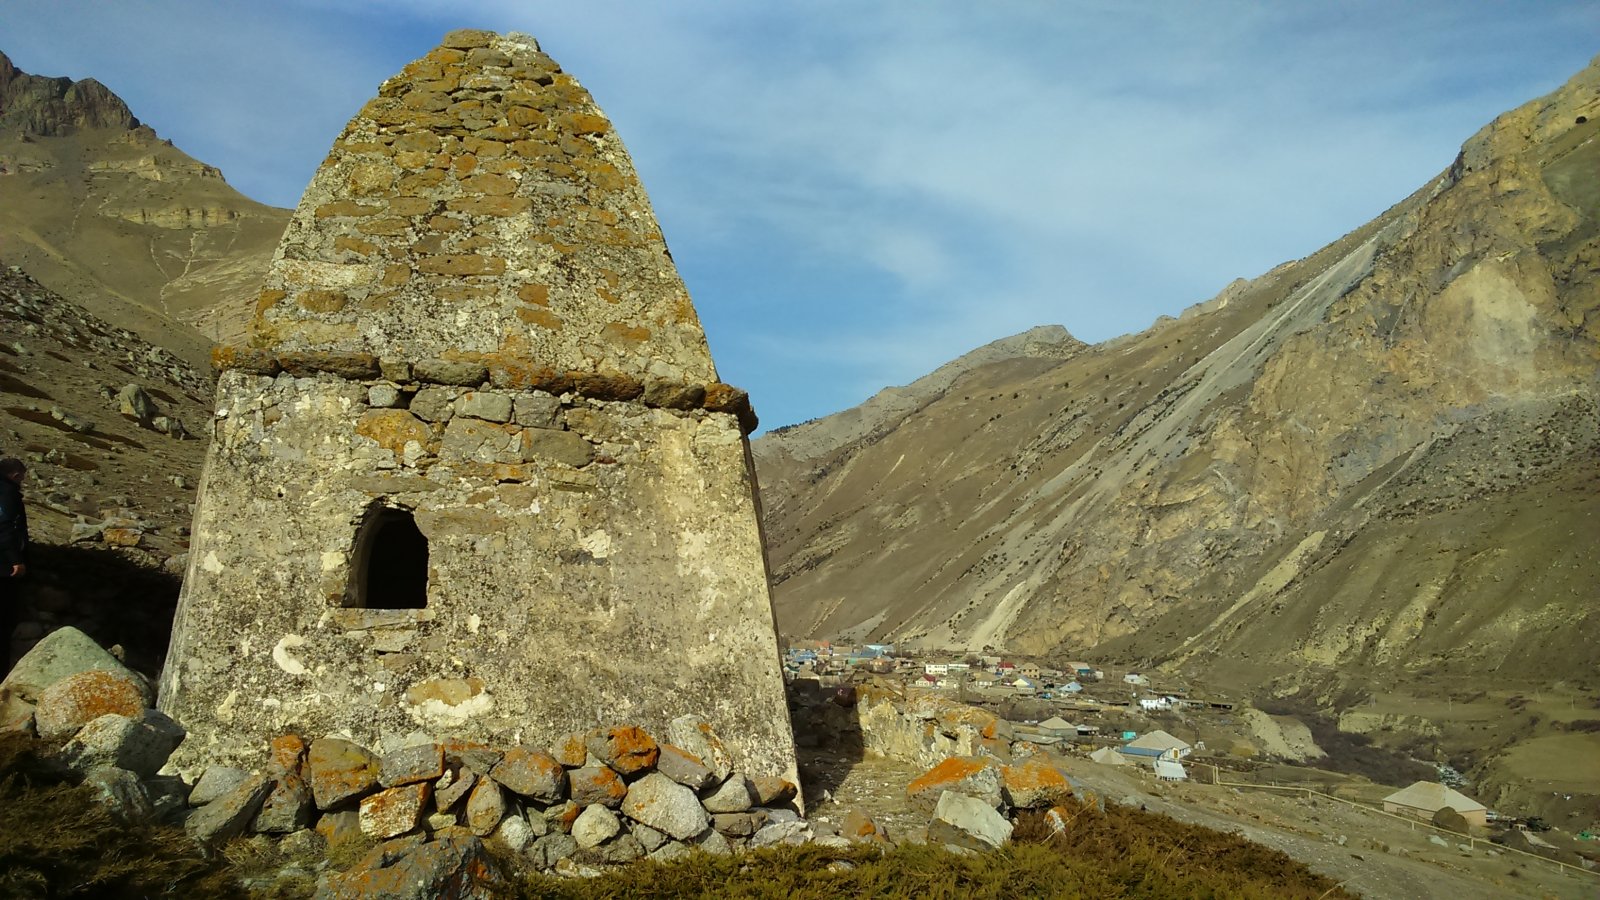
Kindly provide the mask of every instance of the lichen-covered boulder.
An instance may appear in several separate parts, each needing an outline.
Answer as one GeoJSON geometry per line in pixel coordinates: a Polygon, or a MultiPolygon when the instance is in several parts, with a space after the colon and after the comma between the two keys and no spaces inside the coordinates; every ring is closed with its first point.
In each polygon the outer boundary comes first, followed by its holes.
{"type": "Polygon", "coordinates": [[[1018,809],[1042,809],[1054,806],[1073,795],[1073,790],[1067,778],[1061,771],[1044,759],[1036,756],[1014,765],[1001,766],[1002,789],[1005,798],[1011,807],[1018,809]]]}
{"type": "Polygon", "coordinates": [[[148,705],[146,688],[138,676],[128,670],[91,669],[66,676],[56,681],[39,694],[35,711],[35,723],[40,737],[50,740],[67,738],[92,721],[104,715],[114,714],[137,720],[148,705]]]}
{"type": "Polygon", "coordinates": [[[0,683],[0,695],[13,696],[35,703],[46,688],[65,677],[91,670],[99,670],[132,674],[123,664],[77,628],[66,626],[49,633],[22,657],[0,683]]]}
{"type": "Polygon", "coordinates": [[[466,809],[467,824],[474,834],[485,836],[494,832],[506,814],[506,805],[504,795],[500,785],[492,779],[486,778],[479,780],[469,796],[466,809]]]}
{"type": "Polygon", "coordinates": [[[376,755],[357,744],[340,738],[323,737],[312,742],[307,757],[308,779],[316,805],[320,809],[327,810],[347,799],[364,795],[377,786],[380,772],[380,761],[376,755]]]}
{"type": "Polygon", "coordinates": [[[509,751],[493,769],[490,775],[499,783],[515,793],[541,803],[556,803],[566,798],[568,783],[566,771],[555,758],[544,752],[524,747],[516,747],[509,751]]]}
{"type": "Polygon", "coordinates": [[[584,806],[598,804],[613,808],[619,807],[627,792],[627,786],[619,774],[606,765],[572,769],[568,774],[571,798],[575,802],[584,806]]]}
{"type": "Polygon", "coordinates": [[[907,794],[913,805],[925,811],[932,811],[940,801],[941,795],[946,792],[953,792],[981,799],[992,808],[999,808],[1003,802],[1001,777],[996,762],[988,757],[949,757],[907,785],[907,794]]]}

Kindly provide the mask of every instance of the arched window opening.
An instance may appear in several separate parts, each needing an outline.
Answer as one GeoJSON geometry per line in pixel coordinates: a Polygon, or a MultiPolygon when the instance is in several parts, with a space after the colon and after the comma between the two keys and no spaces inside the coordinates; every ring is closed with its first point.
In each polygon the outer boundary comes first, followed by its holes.
{"type": "Polygon", "coordinates": [[[358,532],[352,567],[350,588],[346,596],[346,607],[378,609],[421,609],[427,606],[428,544],[409,511],[391,508],[379,508],[369,513],[358,532]]]}

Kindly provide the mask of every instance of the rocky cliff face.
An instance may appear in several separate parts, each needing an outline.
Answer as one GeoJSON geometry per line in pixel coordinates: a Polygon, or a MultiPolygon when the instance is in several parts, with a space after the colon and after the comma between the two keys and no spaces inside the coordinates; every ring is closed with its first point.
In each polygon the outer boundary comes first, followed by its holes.
{"type": "Polygon", "coordinates": [[[0,53],[0,130],[23,130],[37,135],[60,136],[85,128],[125,130],[137,127],[139,123],[123,101],[98,81],[90,78],[75,82],[68,78],[31,75],[18,69],[4,53],[0,53]]]}
{"type": "Polygon", "coordinates": [[[236,338],[243,333],[252,301],[289,214],[254,202],[230,188],[217,169],[193,160],[138,121],[121,99],[97,81],[35,76],[22,71],[0,55],[0,255],[116,326],[127,328],[201,366],[211,340],[236,338]]]}
{"type": "Polygon", "coordinates": [[[1600,349],[1596,166],[1600,161],[1600,69],[1592,65],[1559,91],[1504,115],[1471,138],[1448,170],[1373,222],[1311,256],[1234,286],[1179,318],[1058,360],[1009,359],[971,368],[868,441],[844,442],[803,459],[780,434],[756,442],[781,624],[788,634],[889,638],[940,647],[1003,647],[1023,652],[1101,648],[1242,679],[1371,663],[1408,671],[1530,665],[1553,654],[1578,663],[1600,634],[1588,600],[1600,593],[1600,564],[1587,549],[1594,533],[1595,400],[1600,349]]]}

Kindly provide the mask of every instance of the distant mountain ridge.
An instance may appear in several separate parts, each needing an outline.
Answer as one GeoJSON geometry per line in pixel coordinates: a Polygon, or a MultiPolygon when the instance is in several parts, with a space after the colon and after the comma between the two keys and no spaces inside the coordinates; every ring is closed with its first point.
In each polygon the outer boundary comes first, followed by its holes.
{"type": "MultiPolygon", "coordinates": [[[[1255,660],[1252,676],[1335,665],[1376,652],[1372,637],[1320,638],[1340,617],[1304,622],[1253,650],[1236,646],[1245,611],[1302,591],[1344,546],[1396,510],[1397,470],[1415,479],[1430,466],[1462,466],[1440,456],[1462,429],[1493,421],[1551,430],[1557,414],[1576,423],[1537,465],[1503,442],[1480,446],[1470,467],[1503,491],[1553,489],[1540,478],[1584,477],[1590,419],[1571,412],[1594,402],[1600,356],[1600,179],[1600,69],[1592,64],[1560,90],[1500,117],[1471,138],[1448,170],[1377,219],[1310,257],[1274,269],[1149,330],[1047,361],[1006,359],[958,367],[948,384],[907,412],[892,397],[755,442],[782,628],[795,636],[872,637],[933,647],[1079,651],[1110,641],[1150,659],[1200,666],[1255,660]],[[1222,625],[1199,625],[1244,597],[1252,598],[1222,625]]],[[[1508,634],[1537,623],[1550,640],[1574,655],[1600,624],[1563,589],[1494,608],[1472,636],[1398,625],[1432,665],[1471,665],[1500,656],[1508,634]]],[[[1495,603],[1448,591],[1404,608],[1495,603]]],[[[1591,556],[1580,565],[1579,583],[1600,586],[1600,567],[1591,556]]],[[[1366,604],[1360,615],[1386,622],[1412,614],[1366,604]]]]}
{"type": "Polygon", "coordinates": [[[123,100],[100,82],[26,74],[0,53],[0,261],[21,266],[43,284],[83,305],[90,312],[175,352],[195,365],[204,365],[211,341],[241,334],[254,296],[289,214],[253,201],[229,187],[218,169],[193,160],[140,122],[123,100]]]}

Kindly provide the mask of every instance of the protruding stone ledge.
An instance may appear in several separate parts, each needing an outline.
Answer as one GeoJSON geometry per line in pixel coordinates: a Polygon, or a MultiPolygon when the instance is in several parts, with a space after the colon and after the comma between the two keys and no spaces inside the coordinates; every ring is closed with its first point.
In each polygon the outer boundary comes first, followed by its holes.
{"type": "Polygon", "coordinates": [[[703,410],[734,415],[746,436],[755,430],[759,421],[745,391],[724,383],[696,384],[657,379],[640,380],[622,373],[563,371],[494,355],[409,361],[376,358],[372,354],[318,351],[273,353],[255,348],[221,345],[213,348],[212,363],[217,371],[236,370],[269,377],[284,372],[300,377],[323,373],[358,381],[376,380],[392,373],[409,372],[413,382],[473,388],[487,385],[504,389],[537,390],[556,395],[571,393],[593,400],[636,402],[648,407],[682,411],[703,410]]]}

